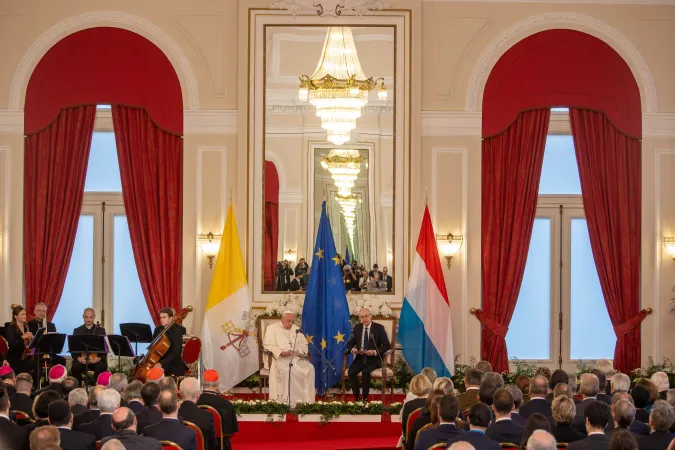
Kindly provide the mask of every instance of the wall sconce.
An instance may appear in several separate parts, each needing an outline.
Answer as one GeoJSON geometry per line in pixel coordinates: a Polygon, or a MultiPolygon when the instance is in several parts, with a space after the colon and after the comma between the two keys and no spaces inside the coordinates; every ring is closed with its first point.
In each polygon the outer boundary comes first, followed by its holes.
{"type": "Polygon", "coordinates": [[[666,254],[670,256],[673,260],[675,263],[675,237],[664,237],[663,240],[664,250],[666,254]]]}
{"type": "Polygon", "coordinates": [[[446,258],[448,268],[451,268],[451,261],[453,257],[461,249],[463,242],[463,236],[459,235],[453,235],[451,232],[446,235],[437,235],[436,237],[437,245],[442,256],[446,258]]]}
{"type": "Polygon", "coordinates": [[[296,251],[291,249],[287,249],[289,250],[284,251],[284,259],[290,261],[295,261],[296,259],[296,251]]]}
{"type": "Polygon", "coordinates": [[[214,259],[218,254],[222,235],[215,235],[210,232],[207,234],[199,234],[197,238],[197,242],[202,252],[207,256],[209,263],[209,267],[212,268],[214,259]]]}

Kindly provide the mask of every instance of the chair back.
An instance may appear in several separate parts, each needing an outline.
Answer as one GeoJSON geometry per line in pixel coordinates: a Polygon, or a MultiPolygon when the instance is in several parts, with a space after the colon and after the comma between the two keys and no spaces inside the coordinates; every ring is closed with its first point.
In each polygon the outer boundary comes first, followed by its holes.
{"type": "Polygon", "coordinates": [[[429,446],[429,450],[434,449],[445,449],[447,448],[447,444],[445,443],[439,443],[434,445],[430,447],[429,446]]]}
{"type": "Polygon", "coordinates": [[[269,326],[275,324],[281,320],[281,316],[277,316],[263,317],[261,316],[257,318],[257,333],[259,352],[259,367],[269,369],[270,367],[270,355],[265,351],[263,346],[265,334],[269,326]],[[267,355],[267,359],[265,356],[267,355]]]}
{"type": "Polygon", "coordinates": [[[22,424],[33,423],[35,422],[29,415],[22,411],[17,410],[13,410],[12,412],[14,416],[16,422],[21,422],[22,424]]]}
{"type": "Polygon", "coordinates": [[[169,441],[162,440],[160,443],[162,447],[163,450],[183,450],[179,445],[173,442],[169,441]]]}
{"type": "Polygon", "coordinates": [[[517,450],[519,449],[519,445],[512,443],[506,442],[502,442],[504,443],[500,443],[502,449],[517,450]]]}
{"type": "Polygon", "coordinates": [[[204,439],[203,434],[200,428],[195,425],[194,423],[187,421],[183,421],[183,425],[184,425],[191,429],[195,431],[197,436],[197,450],[204,450],[205,448],[205,443],[204,439]]]}
{"type": "Polygon", "coordinates": [[[204,405],[199,405],[198,407],[207,411],[212,414],[214,422],[215,432],[216,438],[221,439],[223,436],[222,421],[220,413],[212,406],[204,405]]]}
{"type": "Polygon", "coordinates": [[[405,434],[406,442],[407,442],[409,434],[410,434],[412,427],[416,419],[420,417],[422,410],[422,408],[418,408],[414,410],[408,415],[405,431],[406,430],[405,434]]]}
{"type": "Polygon", "coordinates": [[[419,436],[421,432],[422,432],[433,427],[433,424],[429,423],[430,424],[425,424],[425,425],[421,427],[417,434],[417,436],[419,436]]]}
{"type": "MultiPolygon", "coordinates": [[[[6,340],[4,337],[0,336],[0,355],[1,355],[6,358],[7,353],[9,348],[6,340]]],[[[3,329],[3,335],[4,333],[4,327],[3,329]]]]}
{"type": "Polygon", "coordinates": [[[182,351],[182,358],[186,365],[190,365],[196,362],[199,358],[200,353],[202,345],[201,341],[198,337],[192,336],[184,343],[182,351]]]}
{"type": "Polygon", "coordinates": [[[99,440],[95,442],[95,446],[96,450],[100,450],[101,448],[101,440],[99,440]]]}
{"type": "Polygon", "coordinates": [[[391,345],[391,350],[386,355],[382,355],[384,359],[389,366],[393,367],[395,360],[395,352],[392,350],[395,348],[397,335],[396,333],[397,329],[397,319],[395,318],[374,317],[373,322],[377,323],[384,326],[388,338],[391,345]]]}

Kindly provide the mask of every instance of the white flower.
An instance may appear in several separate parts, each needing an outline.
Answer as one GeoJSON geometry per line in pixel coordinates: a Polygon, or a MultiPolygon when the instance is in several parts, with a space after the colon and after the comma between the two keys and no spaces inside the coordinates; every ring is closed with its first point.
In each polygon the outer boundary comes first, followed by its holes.
{"type": "Polygon", "coordinates": [[[319,401],[317,402],[319,405],[323,405],[323,401],[319,401]]]}

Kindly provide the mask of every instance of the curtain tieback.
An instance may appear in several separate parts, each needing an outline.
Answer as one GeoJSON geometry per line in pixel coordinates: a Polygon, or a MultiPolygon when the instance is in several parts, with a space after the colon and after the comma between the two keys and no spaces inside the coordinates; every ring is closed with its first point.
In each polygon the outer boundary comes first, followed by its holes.
{"type": "Polygon", "coordinates": [[[488,317],[481,309],[476,309],[472,308],[470,312],[476,316],[476,317],[486,329],[495,335],[505,339],[508,331],[508,327],[501,324],[488,317]]]}
{"type": "Polygon", "coordinates": [[[614,327],[614,331],[617,337],[620,338],[630,332],[634,330],[648,315],[652,313],[652,309],[650,308],[640,310],[635,316],[634,316],[628,320],[614,327]]]}

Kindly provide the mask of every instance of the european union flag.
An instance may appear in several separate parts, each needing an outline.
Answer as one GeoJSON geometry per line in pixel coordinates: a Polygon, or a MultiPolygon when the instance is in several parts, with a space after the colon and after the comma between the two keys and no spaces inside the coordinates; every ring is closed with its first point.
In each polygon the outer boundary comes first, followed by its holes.
{"type": "Polygon", "coordinates": [[[351,331],[348,305],[341,268],[326,210],[326,201],[322,205],[322,210],[311,268],[311,274],[308,281],[302,317],[302,326],[309,345],[311,362],[315,368],[315,386],[319,395],[323,395],[340,380],[343,369],[343,356],[351,331]]]}
{"type": "Polygon", "coordinates": [[[351,260],[349,252],[348,246],[346,246],[345,258],[345,262],[347,265],[351,265],[351,260]]]}

